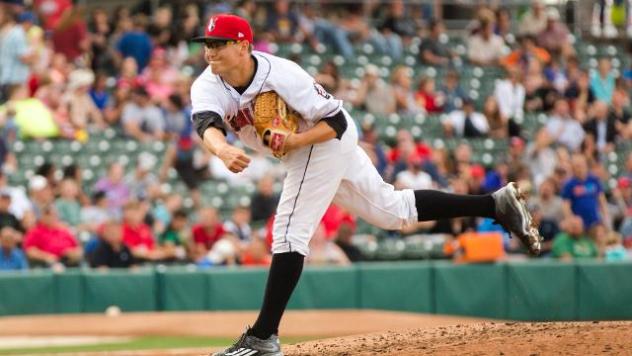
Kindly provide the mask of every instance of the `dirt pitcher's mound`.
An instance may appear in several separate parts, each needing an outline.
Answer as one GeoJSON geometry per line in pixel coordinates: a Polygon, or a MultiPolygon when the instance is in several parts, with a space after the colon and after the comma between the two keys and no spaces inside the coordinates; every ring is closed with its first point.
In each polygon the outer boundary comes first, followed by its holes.
{"type": "MultiPolygon", "coordinates": [[[[53,315],[0,317],[0,336],[31,335],[53,335],[57,336],[68,335],[137,336],[158,335],[175,335],[221,337],[235,338],[243,332],[245,326],[257,319],[257,312],[176,312],[154,313],[125,313],[115,316],[101,314],[53,315]]],[[[485,320],[452,316],[430,315],[372,310],[294,310],[286,312],[280,332],[283,337],[307,337],[318,338],[335,337],[378,332],[389,330],[394,331],[407,330],[413,328],[430,328],[440,326],[480,322],[485,320]]]]}
{"type": "Polygon", "coordinates": [[[325,355],[330,356],[355,355],[460,355],[619,355],[632,355],[632,322],[570,322],[540,323],[505,323],[485,322],[474,324],[461,324],[430,329],[418,329],[402,332],[389,332],[308,342],[285,347],[285,353],[292,356],[305,355],[325,355]]]}

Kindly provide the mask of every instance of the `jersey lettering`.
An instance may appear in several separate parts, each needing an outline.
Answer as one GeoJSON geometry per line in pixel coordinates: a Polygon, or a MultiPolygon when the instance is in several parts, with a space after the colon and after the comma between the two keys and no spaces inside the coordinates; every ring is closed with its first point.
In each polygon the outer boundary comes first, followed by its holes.
{"type": "Polygon", "coordinates": [[[331,95],[319,84],[315,82],[314,83],[314,87],[318,95],[319,95],[328,100],[329,99],[331,98],[331,95]]]}
{"type": "Polygon", "coordinates": [[[237,115],[228,118],[227,121],[228,123],[235,132],[239,132],[243,127],[249,125],[253,125],[254,120],[253,119],[252,111],[249,106],[243,109],[239,109],[237,115]]]}

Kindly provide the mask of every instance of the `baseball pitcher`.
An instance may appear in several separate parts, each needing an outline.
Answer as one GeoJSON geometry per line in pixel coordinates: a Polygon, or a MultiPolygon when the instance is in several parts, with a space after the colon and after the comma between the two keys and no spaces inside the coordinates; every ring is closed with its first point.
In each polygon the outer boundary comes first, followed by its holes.
{"type": "Polygon", "coordinates": [[[395,230],[415,222],[466,216],[479,216],[492,218],[521,240],[534,255],[540,252],[541,239],[516,185],[511,183],[491,195],[457,195],[431,190],[397,190],[383,181],[367,155],[358,145],[358,136],[354,121],[343,107],[342,102],[327,92],[304,70],[294,62],[272,55],[252,50],[253,31],[245,19],[229,14],[217,14],[208,21],[204,36],[192,39],[205,44],[205,57],[209,65],[191,86],[192,120],[205,148],[219,157],[230,171],[238,173],[248,167],[250,159],[244,150],[227,143],[225,136],[227,131],[233,131],[245,145],[257,151],[262,151],[277,157],[287,172],[274,222],[272,251],[273,257],[262,307],[258,318],[252,327],[247,329],[234,345],[214,355],[264,356],[283,355],[278,337],[278,329],[284,310],[301,274],[310,239],[329,205],[333,202],[382,229],[395,230]]]}

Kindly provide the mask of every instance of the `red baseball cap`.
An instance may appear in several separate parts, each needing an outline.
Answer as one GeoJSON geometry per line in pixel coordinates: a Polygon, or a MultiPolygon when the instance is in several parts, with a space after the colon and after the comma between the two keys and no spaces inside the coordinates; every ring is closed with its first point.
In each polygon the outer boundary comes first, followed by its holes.
{"type": "Polygon", "coordinates": [[[218,14],[211,17],[205,29],[205,35],[193,38],[192,41],[197,42],[205,42],[211,40],[225,40],[246,41],[252,44],[253,42],[253,33],[250,24],[244,18],[230,14],[218,14]]]}
{"type": "Polygon", "coordinates": [[[472,178],[481,178],[485,177],[485,170],[483,166],[477,164],[470,166],[470,174],[472,178]]]}

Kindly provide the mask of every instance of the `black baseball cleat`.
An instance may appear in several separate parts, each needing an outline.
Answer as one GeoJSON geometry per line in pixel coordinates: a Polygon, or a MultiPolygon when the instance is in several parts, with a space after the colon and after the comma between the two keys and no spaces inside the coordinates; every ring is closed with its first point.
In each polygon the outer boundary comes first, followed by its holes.
{"type": "Polygon", "coordinates": [[[234,344],[223,351],[215,353],[209,356],[283,356],[283,352],[281,350],[279,339],[277,335],[271,335],[267,340],[260,339],[254,336],[248,335],[249,328],[244,332],[241,336],[234,344]]]}
{"type": "Polygon", "coordinates": [[[542,239],[537,228],[533,223],[532,218],[527,209],[524,196],[515,182],[510,182],[504,187],[493,193],[492,196],[495,202],[496,222],[512,234],[518,237],[527,248],[531,254],[536,255],[540,254],[542,239]]]}

